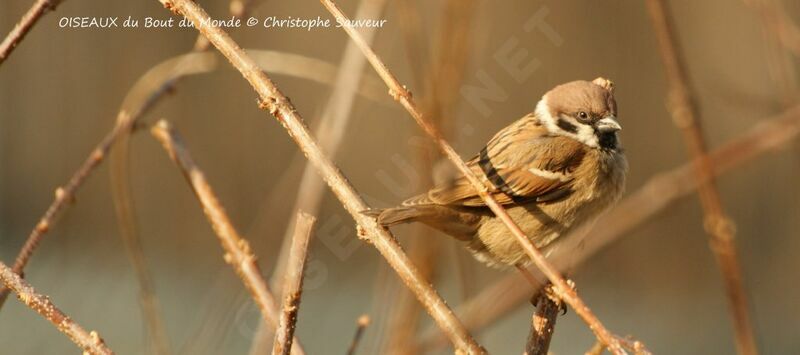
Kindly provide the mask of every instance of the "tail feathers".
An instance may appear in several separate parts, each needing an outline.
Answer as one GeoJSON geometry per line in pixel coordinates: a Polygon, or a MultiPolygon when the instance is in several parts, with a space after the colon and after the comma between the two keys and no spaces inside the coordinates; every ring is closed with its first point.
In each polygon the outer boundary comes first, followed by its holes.
{"type": "Polygon", "coordinates": [[[395,207],[397,208],[379,209],[371,209],[360,212],[363,214],[377,219],[378,223],[386,227],[393,226],[399,224],[412,222],[422,215],[421,211],[414,207],[395,207]]]}
{"type": "Polygon", "coordinates": [[[414,222],[420,222],[439,230],[457,239],[464,241],[468,241],[472,240],[476,233],[481,219],[481,215],[458,210],[444,206],[434,205],[419,205],[415,206],[402,206],[385,209],[372,209],[361,212],[364,214],[376,218],[378,223],[385,227],[393,226],[398,224],[414,222]]]}

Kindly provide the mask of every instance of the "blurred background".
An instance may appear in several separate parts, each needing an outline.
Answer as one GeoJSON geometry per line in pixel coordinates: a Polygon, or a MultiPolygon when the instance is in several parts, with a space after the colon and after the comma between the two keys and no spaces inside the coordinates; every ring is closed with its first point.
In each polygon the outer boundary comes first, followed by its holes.
{"type": "MultiPolygon", "coordinates": [[[[338,3],[352,18],[364,1],[387,23],[375,31],[374,48],[448,134],[461,156],[468,159],[499,129],[532,110],[540,95],[559,83],[604,76],[616,82],[623,142],[631,165],[627,191],[634,191],[655,174],[680,166],[688,159],[684,144],[665,107],[666,83],[644,1],[491,1],[342,0],[338,3]]],[[[163,61],[190,51],[198,34],[192,29],[79,29],[58,27],[61,17],[170,18],[158,1],[116,2],[69,0],[43,18],[0,69],[0,259],[10,264],[29,233],[52,200],[55,187],[62,186],[113,124],[124,98],[140,77],[163,61]]],[[[735,353],[733,333],[721,279],[702,227],[702,213],[695,195],[678,201],[589,259],[572,274],[585,301],[614,333],[634,335],[656,353],[684,354],[735,353]]],[[[130,138],[128,175],[145,260],[152,276],[172,353],[193,354],[248,354],[261,316],[231,268],[223,261],[221,248],[185,180],[156,141],[143,130],[130,138]]],[[[241,233],[249,240],[266,275],[274,269],[286,229],[290,226],[305,159],[280,125],[255,104],[256,95],[239,74],[220,61],[219,70],[182,79],[175,90],[142,119],[147,124],[164,117],[175,124],[241,233]]],[[[775,19],[800,20],[800,3],[773,1],[670,1],[711,148],[720,145],[797,102],[797,60],[775,38],[775,19]],[[777,16],[764,15],[761,5],[776,9],[777,16]]],[[[111,170],[106,162],[88,179],[26,268],[26,278],[80,324],[99,331],[111,348],[121,354],[152,354],[138,301],[139,287],[115,217],[111,170]]],[[[358,353],[449,353],[448,347],[416,347],[413,332],[425,333],[433,322],[422,312],[416,325],[395,326],[398,316],[420,313],[404,300],[403,287],[374,248],[357,239],[352,219],[325,188],[311,251],[297,334],[310,354],[345,354],[362,313],[372,317],[358,353]]],[[[718,179],[725,206],[737,227],[737,241],[758,345],[763,354],[800,353],[800,285],[796,282],[800,265],[800,147],[795,140],[779,152],[763,155],[718,179]]],[[[372,206],[387,207],[424,190],[437,159],[415,122],[385,93],[371,67],[363,67],[362,94],[356,96],[335,161],[372,206]]],[[[393,232],[430,272],[432,281],[451,307],[456,307],[514,270],[491,270],[475,262],[457,243],[428,229],[404,225],[393,232]]],[[[244,47],[296,54],[330,63],[332,74],[339,67],[348,38],[341,29],[249,28],[230,29],[231,36],[244,47]]],[[[78,351],[64,335],[13,298],[0,311],[0,351],[4,354],[58,354],[78,351]]],[[[308,79],[323,76],[309,69],[298,75],[274,74],[274,79],[314,130],[318,128],[332,92],[330,84],[308,79]]],[[[472,334],[492,353],[511,354],[523,351],[533,307],[524,299],[513,310],[472,334]]],[[[551,349],[554,354],[581,354],[594,344],[594,337],[572,310],[559,319],[551,349]]],[[[248,15],[260,18],[330,18],[318,1],[255,0],[248,15]]],[[[9,31],[33,1],[6,1],[0,4],[0,32],[9,31]]],[[[199,1],[214,18],[229,18],[227,1],[199,1]]]]}

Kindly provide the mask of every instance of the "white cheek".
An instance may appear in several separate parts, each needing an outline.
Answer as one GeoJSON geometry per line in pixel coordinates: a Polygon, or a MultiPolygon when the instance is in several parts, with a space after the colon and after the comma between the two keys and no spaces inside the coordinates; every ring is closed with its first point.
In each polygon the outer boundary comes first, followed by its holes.
{"type": "Polygon", "coordinates": [[[580,124],[576,127],[578,127],[578,132],[576,136],[576,139],[591,147],[599,147],[599,141],[597,136],[595,133],[593,128],[586,125],[580,124]]]}
{"type": "Polygon", "coordinates": [[[596,148],[599,147],[599,141],[592,127],[580,123],[568,116],[562,116],[562,118],[577,128],[577,133],[573,133],[565,131],[558,126],[555,118],[550,113],[547,102],[547,98],[545,95],[538,103],[535,110],[536,115],[545,126],[547,127],[548,131],[572,138],[581,142],[588,146],[596,148]]]}

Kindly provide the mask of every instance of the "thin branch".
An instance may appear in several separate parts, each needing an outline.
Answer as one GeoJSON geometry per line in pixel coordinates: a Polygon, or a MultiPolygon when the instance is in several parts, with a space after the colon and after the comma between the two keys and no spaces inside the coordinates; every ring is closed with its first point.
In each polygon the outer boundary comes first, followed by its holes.
{"type": "MultiPolygon", "coordinates": [[[[55,198],[29,235],[17,256],[12,268],[13,272],[22,276],[25,267],[44,236],[51,228],[60,212],[75,199],[75,194],[94,169],[103,161],[111,147],[119,135],[132,129],[133,120],[124,112],[120,112],[120,118],[112,129],[93,150],[79,168],[72,176],[66,185],[55,190],[55,198]]],[[[0,308],[4,304],[9,292],[8,288],[2,287],[0,291],[0,308]]]]}
{"type": "Polygon", "coordinates": [[[357,350],[366,328],[370,323],[370,317],[365,314],[358,318],[357,323],[357,327],[352,341],[347,351],[347,355],[354,355],[357,350]]]}
{"type": "Polygon", "coordinates": [[[690,154],[694,158],[696,178],[701,181],[698,191],[701,203],[705,213],[704,224],[706,231],[709,235],[711,247],[723,276],[727,293],[730,311],[733,318],[738,354],[747,355],[757,354],[757,347],[748,311],[747,299],[734,239],[735,235],[734,223],[726,214],[721,202],[721,198],[713,178],[705,178],[713,175],[713,167],[708,156],[697,103],[690,90],[690,81],[683,55],[675,37],[673,21],[663,0],[648,0],[647,5],[657,38],[660,53],[663,60],[669,87],[668,105],[670,113],[675,124],[682,132],[690,154]]]}
{"type": "MultiPolygon", "coordinates": [[[[365,60],[355,45],[349,44],[345,48],[331,93],[319,121],[315,134],[322,149],[331,157],[336,157],[346,132],[359,84],[364,72],[365,60]]],[[[298,188],[293,211],[303,210],[316,215],[325,194],[325,184],[315,172],[311,164],[307,161],[298,188]]],[[[281,249],[272,278],[271,283],[276,292],[280,290],[280,281],[285,269],[292,237],[291,228],[291,222],[285,233],[281,249]]],[[[383,11],[386,0],[362,0],[357,10],[357,18],[377,18],[383,11]]],[[[372,27],[362,30],[366,40],[371,42],[375,38],[376,28],[372,27]]]]}
{"type": "MultiPolygon", "coordinates": [[[[170,343],[161,317],[153,279],[147,265],[140,237],[138,233],[135,214],[129,188],[127,164],[129,156],[129,134],[123,134],[117,139],[119,148],[113,153],[110,159],[112,187],[112,191],[121,237],[137,278],[141,308],[147,327],[150,336],[154,345],[156,354],[168,354],[172,352],[170,343]]],[[[192,58],[183,56],[182,61],[170,69],[172,78],[153,90],[149,92],[139,107],[131,111],[130,119],[132,123],[136,122],[153,108],[169,93],[174,93],[178,82],[183,76],[179,73],[193,67],[192,58]]],[[[232,0],[231,10],[237,10],[241,12],[232,11],[233,16],[244,16],[249,6],[243,4],[237,7],[232,4],[239,0],[232,0]]],[[[207,45],[197,41],[193,50],[196,54],[207,49],[207,45]]]]}
{"type": "MultiPolygon", "coordinates": [[[[278,322],[278,306],[274,297],[271,293],[256,263],[256,258],[252,253],[248,242],[240,236],[235,229],[204,175],[192,158],[179,135],[170,126],[167,121],[161,120],[151,129],[151,133],[163,146],[173,161],[179,166],[201,204],[204,212],[216,234],[225,252],[224,257],[225,261],[231,265],[243,282],[261,311],[263,317],[272,327],[276,327],[278,322]]],[[[295,353],[302,354],[302,348],[299,342],[295,340],[295,353]]]]}
{"type": "MultiPolygon", "coordinates": [[[[593,231],[592,238],[586,239],[584,247],[567,255],[557,254],[553,256],[556,263],[562,270],[568,265],[574,267],[581,263],[609,244],[648,221],[680,199],[696,191],[699,182],[694,178],[693,163],[690,162],[674,169],[657,174],[636,191],[623,200],[613,209],[595,224],[604,226],[593,231]]],[[[775,117],[759,119],[757,124],[746,133],[728,142],[711,152],[710,157],[714,176],[720,176],[767,153],[776,151],[800,135],[800,104],[775,117]]],[[[515,272],[484,288],[483,291],[459,307],[457,313],[469,330],[474,332],[486,327],[530,298],[530,293],[538,290],[521,279],[515,272]]],[[[442,341],[436,338],[440,334],[434,329],[427,329],[420,340],[422,349],[429,350],[442,345],[442,341]]]]}
{"type": "Polygon", "coordinates": [[[0,262],[0,279],[5,285],[16,293],[21,302],[44,317],[54,325],[58,330],[66,335],[77,345],[87,353],[92,354],[114,354],[105,344],[99,334],[94,331],[88,332],[66,315],[51,302],[48,297],[41,294],[36,293],[33,287],[26,282],[16,273],[11,268],[7,267],[4,263],[0,262]]]}
{"type": "MultiPolygon", "coordinates": [[[[389,88],[391,94],[411,115],[415,120],[434,140],[445,154],[468,180],[481,198],[494,213],[508,228],[534,263],[547,277],[553,284],[558,295],[573,308],[578,315],[586,322],[595,334],[608,348],[613,354],[623,354],[624,351],[615,337],[607,330],[593,313],[585,304],[574,289],[570,287],[555,267],[550,264],[503,208],[488,192],[487,186],[482,183],[433,125],[428,122],[411,97],[411,93],[401,84],[369,46],[352,27],[341,26],[359,47],[389,88]]],[[[350,23],[347,18],[332,0],[319,0],[339,22],[350,23]]]]}
{"type": "Polygon", "coordinates": [[[292,344],[292,340],[296,325],[301,299],[303,279],[307,257],[308,246],[316,219],[314,216],[298,211],[297,221],[290,251],[283,289],[283,305],[279,325],[275,332],[275,338],[272,355],[289,355],[292,344]]]}
{"type": "Polygon", "coordinates": [[[536,308],[532,316],[531,323],[531,330],[528,338],[524,355],[547,355],[548,353],[558,314],[561,312],[563,305],[562,301],[555,295],[551,285],[548,284],[536,297],[534,304],[536,308]]]}
{"type": "MultiPolygon", "coordinates": [[[[427,98],[422,104],[422,108],[434,125],[442,131],[445,137],[451,137],[454,118],[455,102],[453,96],[458,94],[469,56],[471,27],[475,4],[473,0],[447,0],[439,15],[438,27],[434,30],[438,33],[438,45],[423,74],[422,56],[429,51],[419,35],[419,24],[415,22],[419,15],[416,6],[410,1],[400,1],[398,4],[404,19],[411,22],[403,25],[407,53],[412,69],[414,81],[420,85],[424,85],[428,93],[427,98]]],[[[384,301],[392,307],[383,307],[389,314],[386,321],[387,329],[381,331],[384,335],[381,353],[395,355],[408,355],[420,353],[415,340],[419,329],[422,312],[419,304],[407,290],[401,289],[390,298],[384,301]]],[[[413,225],[413,234],[407,237],[404,245],[410,258],[414,261],[426,279],[433,283],[436,269],[440,260],[444,245],[444,240],[430,237],[431,230],[422,224],[413,225]]],[[[427,141],[417,149],[418,157],[415,164],[418,188],[427,189],[434,185],[433,177],[435,161],[441,157],[434,143],[427,141]]],[[[462,282],[461,293],[467,288],[463,286],[465,278],[459,278],[462,282]]],[[[380,279],[385,284],[394,280],[380,279]]],[[[353,41],[348,41],[348,46],[354,46],[353,41]]],[[[459,247],[450,243],[450,247],[459,247]]],[[[358,53],[361,58],[365,57],[358,53]]]]}
{"type": "Polygon", "coordinates": [[[242,74],[260,96],[260,106],[270,112],[281,123],[326,181],[345,208],[353,217],[359,227],[360,234],[376,247],[395,270],[408,287],[412,289],[434,319],[452,341],[455,348],[475,353],[485,352],[469,334],[444,301],[430,285],[425,282],[393,236],[373,219],[361,213],[369,208],[336,166],[322,151],[292,104],[247,54],[221,29],[209,26],[203,21],[209,15],[192,0],[160,0],[164,6],[192,21],[196,26],[209,40],[242,74]]]}
{"type": "Polygon", "coordinates": [[[50,11],[54,11],[63,0],[37,0],[30,9],[26,12],[8,35],[4,39],[0,45],[0,66],[7,59],[16,47],[24,38],[41,17],[50,11]]]}
{"type": "MultiPolygon", "coordinates": [[[[331,92],[319,120],[315,133],[322,149],[331,157],[335,158],[344,139],[346,129],[349,124],[351,113],[363,74],[366,61],[355,46],[349,43],[344,50],[331,92]]],[[[302,210],[312,214],[317,214],[325,194],[325,183],[315,171],[310,162],[306,161],[304,165],[292,211],[302,210]]],[[[295,224],[290,222],[284,234],[280,249],[270,281],[270,284],[277,294],[282,291],[281,278],[285,273],[291,240],[291,227],[295,224]]],[[[357,10],[357,18],[377,18],[384,11],[386,0],[361,0],[357,10]]],[[[250,355],[258,355],[268,348],[264,344],[272,338],[267,329],[259,325],[251,343],[250,355]]],[[[368,42],[373,40],[377,31],[376,27],[369,27],[361,30],[368,42]]]]}

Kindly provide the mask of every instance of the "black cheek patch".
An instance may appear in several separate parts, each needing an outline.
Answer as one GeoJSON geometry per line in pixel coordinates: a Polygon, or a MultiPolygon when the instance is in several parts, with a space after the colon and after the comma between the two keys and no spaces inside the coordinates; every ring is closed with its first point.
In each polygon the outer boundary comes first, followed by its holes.
{"type": "Polygon", "coordinates": [[[573,124],[563,119],[558,118],[557,122],[557,126],[563,130],[573,134],[577,134],[578,128],[573,124]]]}

